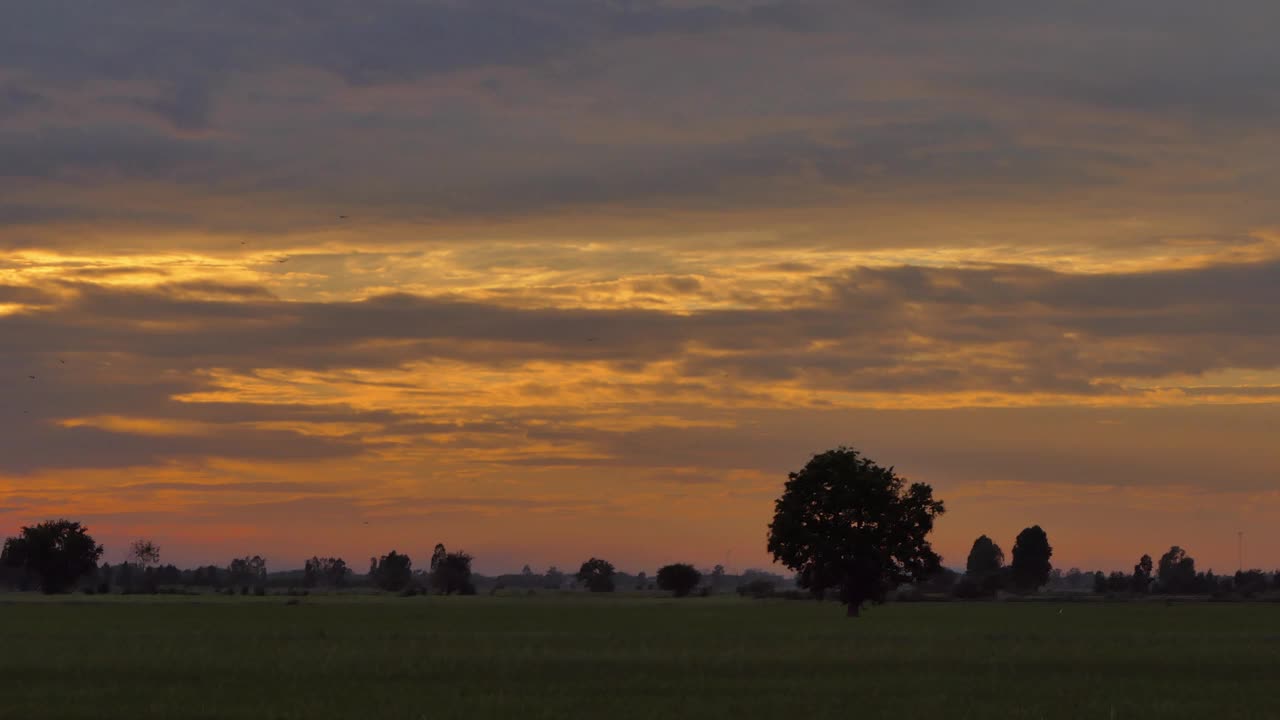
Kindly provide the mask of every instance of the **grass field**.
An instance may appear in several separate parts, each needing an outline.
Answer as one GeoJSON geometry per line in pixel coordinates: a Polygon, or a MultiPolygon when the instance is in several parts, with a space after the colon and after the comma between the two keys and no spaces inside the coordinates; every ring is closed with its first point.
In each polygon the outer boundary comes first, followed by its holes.
{"type": "Polygon", "coordinates": [[[608,598],[309,598],[291,607],[281,598],[46,598],[0,599],[0,718],[57,718],[676,718],[1280,718],[1280,604],[900,604],[874,608],[849,621],[835,604],[708,599],[672,600],[608,598]]]}

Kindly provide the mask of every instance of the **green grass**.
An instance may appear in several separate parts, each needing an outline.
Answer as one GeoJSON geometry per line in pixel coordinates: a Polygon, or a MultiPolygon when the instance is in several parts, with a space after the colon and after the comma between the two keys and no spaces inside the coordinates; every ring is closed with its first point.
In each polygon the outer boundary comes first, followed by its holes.
{"type": "Polygon", "coordinates": [[[1274,718],[1280,716],[1280,604],[900,604],[869,609],[860,619],[846,620],[837,604],[712,599],[668,600],[608,598],[307,598],[291,607],[281,598],[81,598],[51,600],[0,601],[0,718],[519,718],[985,718],[1274,718]]]}

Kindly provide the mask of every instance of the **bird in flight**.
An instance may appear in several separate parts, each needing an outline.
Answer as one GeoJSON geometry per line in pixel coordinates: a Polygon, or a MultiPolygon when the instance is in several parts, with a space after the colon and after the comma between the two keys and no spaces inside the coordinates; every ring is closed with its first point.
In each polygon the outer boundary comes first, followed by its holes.
{"type": "Polygon", "coordinates": [[[28,377],[30,380],[34,380],[38,378],[37,377],[36,375],[28,375],[28,377]]]}
{"type": "Polygon", "coordinates": [[[286,258],[281,259],[274,261],[278,264],[281,264],[289,261],[290,258],[286,257],[286,258]]]}
{"type": "Polygon", "coordinates": [[[343,220],[348,219],[348,216],[346,215],[339,215],[338,218],[343,220]]]}

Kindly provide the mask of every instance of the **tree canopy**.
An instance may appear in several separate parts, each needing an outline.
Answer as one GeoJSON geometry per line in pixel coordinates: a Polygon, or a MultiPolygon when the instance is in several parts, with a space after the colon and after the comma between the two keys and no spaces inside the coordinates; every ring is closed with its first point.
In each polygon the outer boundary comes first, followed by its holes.
{"type": "Polygon", "coordinates": [[[66,592],[81,578],[96,570],[96,564],[103,552],[103,547],[88,534],[88,529],[77,522],[58,520],[22,527],[18,536],[7,538],[0,556],[0,564],[21,569],[26,573],[38,578],[43,592],[50,594],[66,592]]]}
{"type": "Polygon", "coordinates": [[[672,592],[675,597],[686,597],[701,582],[701,575],[692,565],[680,563],[668,565],[659,569],[656,578],[657,585],[660,589],[672,592]]]}
{"type": "Polygon", "coordinates": [[[940,560],[927,539],[936,517],[944,512],[944,503],[933,498],[931,486],[921,483],[908,484],[890,468],[881,467],[851,448],[842,447],[814,456],[801,471],[790,473],[769,528],[768,549],[777,561],[797,572],[799,584],[820,594],[828,588],[838,588],[850,616],[856,616],[865,601],[882,602],[888,589],[899,584],[926,578],[940,567],[940,560]]]}
{"type": "Polygon", "coordinates": [[[613,565],[605,560],[593,557],[582,564],[575,578],[592,592],[612,592],[614,588],[614,579],[615,569],[613,565]]]}
{"type": "Polygon", "coordinates": [[[319,585],[325,585],[337,588],[345,587],[350,572],[345,562],[342,558],[327,557],[323,558],[314,556],[304,562],[303,583],[305,587],[315,587],[319,585]]]}
{"type": "Polygon", "coordinates": [[[1153,567],[1153,560],[1150,555],[1144,553],[1134,568],[1131,584],[1133,592],[1144,593],[1149,592],[1152,579],[1153,567]]]}
{"type": "Polygon", "coordinates": [[[967,558],[966,567],[966,573],[978,578],[984,577],[1000,572],[1004,565],[1005,557],[1002,549],[990,538],[984,534],[975,540],[967,558]]]}
{"type": "Polygon", "coordinates": [[[412,581],[412,562],[410,556],[393,551],[380,558],[372,570],[373,578],[376,585],[382,589],[393,592],[400,591],[408,588],[412,581]]]}
{"type": "Polygon", "coordinates": [[[1194,560],[1180,546],[1174,546],[1161,557],[1158,566],[1158,580],[1162,590],[1169,593],[1192,592],[1196,585],[1196,573],[1194,560]]]}
{"type": "Polygon", "coordinates": [[[1040,526],[1036,525],[1021,531],[1016,539],[1012,552],[1011,572],[1014,586],[1023,591],[1030,591],[1038,589],[1047,583],[1052,569],[1050,561],[1052,550],[1044,530],[1040,526]]]}
{"type": "Polygon", "coordinates": [[[464,552],[447,552],[441,543],[433,554],[430,580],[432,589],[441,594],[450,595],[455,593],[462,594],[474,594],[475,590],[471,580],[471,567],[472,557],[464,552]]]}

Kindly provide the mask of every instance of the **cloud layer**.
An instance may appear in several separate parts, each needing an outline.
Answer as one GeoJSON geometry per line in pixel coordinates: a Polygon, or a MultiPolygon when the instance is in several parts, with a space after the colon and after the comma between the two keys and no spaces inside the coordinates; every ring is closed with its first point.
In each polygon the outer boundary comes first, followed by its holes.
{"type": "Polygon", "coordinates": [[[936,485],[953,499],[940,545],[955,557],[979,531],[1016,533],[1019,522],[1049,526],[1068,561],[1123,565],[1151,539],[1189,546],[1225,567],[1237,527],[1276,527],[1274,427],[1280,383],[1280,174],[1273,117],[1280,103],[1280,51],[1265,30],[1280,20],[1273,3],[1011,3],[635,0],[158,3],[126,0],[105,7],[53,1],[12,7],[0,35],[0,514],[10,525],[53,513],[86,516],[114,541],[149,532],[194,561],[265,549],[292,560],[318,552],[301,538],[330,526],[328,553],[378,553],[422,520],[433,526],[421,549],[441,538],[485,552],[496,566],[606,552],[637,566],[671,557],[764,563],[760,534],[784,473],[831,444],[852,443],[936,485]],[[1117,519],[1102,535],[1091,517],[1117,519]]]}

